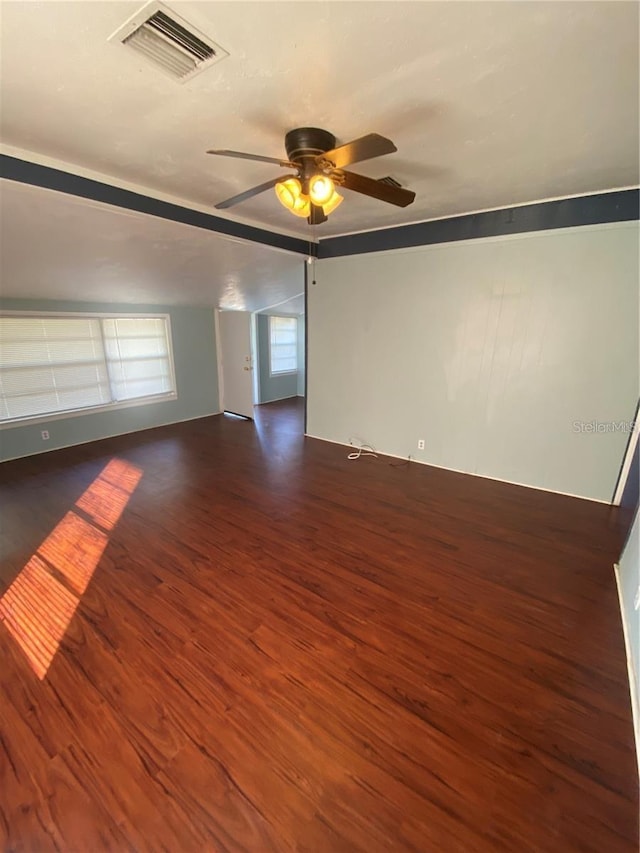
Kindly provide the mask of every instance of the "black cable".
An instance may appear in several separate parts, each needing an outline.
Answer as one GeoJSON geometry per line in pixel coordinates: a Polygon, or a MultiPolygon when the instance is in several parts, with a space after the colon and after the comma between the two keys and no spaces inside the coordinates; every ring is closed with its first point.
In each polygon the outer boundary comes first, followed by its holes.
{"type": "Polygon", "coordinates": [[[394,467],[395,468],[407,466],[411,463],[411,459],[410,455],[407,459],[397,463],[391,462],[389,464],[390,467],[394,467]]]}

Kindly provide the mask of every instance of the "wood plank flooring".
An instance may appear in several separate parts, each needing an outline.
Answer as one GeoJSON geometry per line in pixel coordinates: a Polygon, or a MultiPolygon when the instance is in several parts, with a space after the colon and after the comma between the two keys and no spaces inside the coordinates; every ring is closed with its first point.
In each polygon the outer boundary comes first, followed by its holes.
{"type": "MultiPolygon", "coordinates": [[[[36,590],[45,590],[38,571],[46,571],[72,601],[70,622],[43,680],[9,627],[8,601],[0,628],[0,849],[7,851],[362,851],[465,851],[604,852],[637,851],[638,785],[623,641],[613,570],[626,519],[600,505],[388,459],[347,461],[344,447],[303,438],[299,401],[260,406],[256,424],[222,415],[3,464],[0,591],[24,589],[27,563],[36,590]],[[95,552],[73,531],[94,524],[95,552]]],[[[53,598],[46,599],[47,616],[34,619],[40,633],[61,620],[53,598]]]]}

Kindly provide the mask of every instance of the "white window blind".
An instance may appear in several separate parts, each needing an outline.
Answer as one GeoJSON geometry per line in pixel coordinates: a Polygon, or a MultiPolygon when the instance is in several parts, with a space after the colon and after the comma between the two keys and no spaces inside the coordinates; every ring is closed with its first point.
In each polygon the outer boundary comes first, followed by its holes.
{"type": "Polygon", "coordinates": [[[75,316],[24,316],[0,316],[0,421],[16,421],[42,415],[69,412],[174,392],[167,325],[163,318],[110,318],[75,316]]]}
{"type": "Polygon", "coordinates": [[[270,371],[272,375],[283,373],[293,372],[297,371],[297,319],[293,317],[284,317],[270,316],[269,321],[270,349],[270,371]]]}
{"type": "Polygon", "coordinates": [[[115,400],[128,400],[153,395],[167,393],[172,391],[168,346],[165,321],[161,318],[118,318],[103,320],[104,342],[112,393],[115,400]]]}

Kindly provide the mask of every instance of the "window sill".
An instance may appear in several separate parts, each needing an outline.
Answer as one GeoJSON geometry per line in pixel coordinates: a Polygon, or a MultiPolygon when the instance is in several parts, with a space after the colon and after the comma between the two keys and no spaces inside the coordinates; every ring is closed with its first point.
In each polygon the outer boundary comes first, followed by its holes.
{"type": "Polygon", "coordinates": [[[148,405],[161,402],[169,402],[177,400],[178,396],[176,392],[169,393],[102,405],[41,415],[8,421],[0,422],[0,430],[30,426],[87,415],[113,411],[148,405]]]}

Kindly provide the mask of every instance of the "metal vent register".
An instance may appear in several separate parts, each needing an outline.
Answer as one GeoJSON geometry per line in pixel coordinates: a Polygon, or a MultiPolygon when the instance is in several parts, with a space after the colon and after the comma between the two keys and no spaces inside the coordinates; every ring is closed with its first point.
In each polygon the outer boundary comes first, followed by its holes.
{"type": "Polygon", "coordinates": [[[109,40],[116,40],[133,49],[177,80],[183,82],[228,55],[228,53],[207,36],[162,4],[155,2],[146,6],[130,19],[111,36],[109,40]]]}

